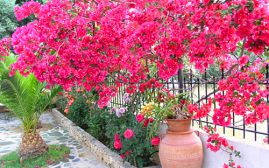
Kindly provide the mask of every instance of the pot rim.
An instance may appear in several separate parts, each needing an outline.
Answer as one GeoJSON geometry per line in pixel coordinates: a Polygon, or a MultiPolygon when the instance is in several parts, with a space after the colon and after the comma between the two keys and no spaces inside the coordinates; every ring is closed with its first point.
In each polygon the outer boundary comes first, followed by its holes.
{"type": "Polygon", "coordinates": [[[167,121],[185,121],[192,120],[192,118],[182,119],[177,119],[179,118],[175,119],[164,119],[167,121]]]}

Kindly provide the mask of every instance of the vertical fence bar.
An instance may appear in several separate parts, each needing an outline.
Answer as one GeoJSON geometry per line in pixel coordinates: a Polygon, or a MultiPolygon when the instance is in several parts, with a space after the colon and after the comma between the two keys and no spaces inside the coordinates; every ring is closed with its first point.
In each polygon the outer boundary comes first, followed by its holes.
{"type": "Polygon", "coordinates": [[[257,124],[255,122],[254,127],[254,139],[256,142],[257,138],[257,124]]]}
{"type": "MultiPolygon", "coordinates": [[[[193,81],[192,69],[190,69],[189,81],[188,82],[190,87],[191,97],[191,103],[193,103],[193,90],[192,79],[193,81]]],[[[192,122],[192,126],[194,126],[194,122],[192,122]]]]}
{"type": "MultiPolygon", "coordinates": [[[[197,81],[198,87],[198,101],[199,99],[200,100],[201,96],[200,95],[200,79],[198,77],[197,81]]],[[[199,118],[199,127],[201,124],[201,118],[199,118]]],[[[199,108],[201,104],[200,101],[199,101],[199,108]]]]}
{"type": "MultiPolygon", "coordinates": [[[[208,90],[207,79],[207,71],[205,68],[205,74],[204,78],[206,82],[205,83],[205,92],[206,100],[206,104],[208,101],[208,97],[207,99],[208,94],[208,90]]],[[[206,116],[206,123],[208,127],[208,116],[206,116]]]]}
{"type": "Polygon", "coordinates": [[[179,93],[183,93],[183,74],[182,69],[179,69],[178,72],[178,79],[179,87],[178,90],[179,88],[179,93]]]}
{"type": "MultiPolygon", "coordinates": [[[[214,75],[213,80],[213,87],[214,97],[216,93],[216,77],[214,75]]],[[[216,103],[214,103],[214,110],[216,107],[216,103]]],[[[213,126],[216,128],[216,125],[213,126]]]]}
{"type": "Polygon", "coordinates": [[[175,81],[174,83],[175,80],[173,76],[172,81],[173,94],[175,94],[175,81]]]}
{"type": "MultiPolygon", "coordinates": [[[[224,80],[224,69],[221,69],[222,80],[223,78],[224,80]]],[[[226,130],[225,132],[225,127],[223,125],[222,129],[223,127],[223,134],[225,134],[226,130]]],[[[224,91],[223,90],[222,95],[224,95],[224,91]]],[[[233,124],[234,124],[234,123],[233,122],[233,124]]]]}
{"type": "Polygon", "coordinates": [[[193,84],[192,86],[193,82],[192,84],[193,78],[192,70],[190,68],[190,82],[189,80],[190,85],[191,95],[191,100],[193,104],[193,84]]]}
{"type": "Polygon", "coordinates": [[[183,74],[183,87],[184,91],[187,91],[186,82],[186,78],[183,74]]]}

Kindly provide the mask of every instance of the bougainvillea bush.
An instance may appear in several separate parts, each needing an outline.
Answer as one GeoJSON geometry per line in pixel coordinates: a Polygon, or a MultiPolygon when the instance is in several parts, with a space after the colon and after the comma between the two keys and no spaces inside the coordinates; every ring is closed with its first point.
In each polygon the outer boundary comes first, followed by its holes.
{"type": "MultiPolygon", "coordinates": [[[[87,90],[96,89],[99,95],[98,104],[100,108],[107,106],[111,98],[116,95],[122,82],[128,85],[127,90],[130,94],[137,92],[143,92],[153,87],[161,87],[160,80],[167,80],[184,67],[184,62],[189,62],[193,67],[202,72],[211,64],[219,64],[224,70],[224,75],[229,77],[219,80],[217,92],[213,98],[212,103],[218,104],[217,108],[213,109],[213,123],[226,126],[231,125],[232,113],[243,117],[246,124],[252,124],[266,120],[269,115],[269,106],[264,99],[268,94],[268,88],[263,88],[258,84],[268,82],[268,77],[263,72],[268,63],[269,27],[269,17],[268,0],[127,0],[50,0],[46,4],[30,1],[20,6],[15,7],[15,15],[19,21],[31,15],[35,16],[36,20],[16,30],[12,37],[10,45],[8,38],[1,41],[0,51],[4,56],[11,44],[19,59],[13,66],[13,71],[18,70],[25,75],[32,73],[41,81],[45,81],[53,85],[58,84],[67,90],[76,85],[83,87],[87,90]],[[111,78],[116,82],[112,85],[106,84],[111,78]],[[254,60],[248,59],[251,57],[257,58],[254,60]]],[[[194,104],[189,106],[189,111],[193,113],[195,118],[206,116],[210,112],[194,104]]]]}

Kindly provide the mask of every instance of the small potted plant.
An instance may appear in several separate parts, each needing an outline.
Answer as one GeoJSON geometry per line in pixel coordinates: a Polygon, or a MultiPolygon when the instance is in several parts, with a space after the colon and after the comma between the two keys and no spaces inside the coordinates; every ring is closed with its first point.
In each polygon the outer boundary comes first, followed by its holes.
{"type": "Polygon", "coordinates": [[[188,112],[188,106],[190,103],[189,94],[185,93],[177,94],[176,96],[171,94],[168,90],[161,90],[158,94],[158,98],[155,100],[153,113],[155,120],[156,126],[155,128],[159,127],[159,123],[163,121],[167,123],[168,127],[167,131],[165,135],[161,140],[159,147],[159,155],[162,167],[165,168],[175,168],[179,166],[185,168],[201,168],[203,160],[203,149],[202,144],[200,139],[193,131],[191,127],[192,114],[188,112]]]}

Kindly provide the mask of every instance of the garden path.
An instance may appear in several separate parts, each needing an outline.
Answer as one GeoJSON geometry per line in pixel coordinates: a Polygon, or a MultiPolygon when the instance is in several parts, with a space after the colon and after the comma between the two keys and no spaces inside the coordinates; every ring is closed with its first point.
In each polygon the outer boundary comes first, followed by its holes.
{"type": "MultiPolygon", "coordinates": [[[[68,146],[71,150],[69,157],[65,160],[57,164],[51,165],[48,167],[53,168],[108,168],[105,164],[98,160],[97,157],[86,148],[69,135],[68,131],[63,128],[57,124],[52,115],[48,113],[46,113],[41,116],[42,129],[41,127],[41,134],[45,141],[49,144],[62,144],[68,146]]],[[[17,119],[13,117],[8,113],[0,113],[0,157],[8,153],[17,149],[20,142],[22,129],[20,128],[21,122],[17,119]]]]}

